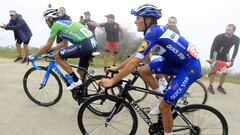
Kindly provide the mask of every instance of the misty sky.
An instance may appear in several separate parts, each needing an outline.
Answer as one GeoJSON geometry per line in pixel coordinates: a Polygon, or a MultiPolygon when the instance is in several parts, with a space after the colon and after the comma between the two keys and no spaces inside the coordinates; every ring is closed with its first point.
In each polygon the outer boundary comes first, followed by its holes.
{"type": "MultiPolygon", "coordinates": [[[[177,25],[182,35],[188,40],[196,44],[200,53],[202,65],[207,67],[207,63],[203,61],[210,58],[209,57],[210,50],[214,37],[218,34],[225,32],[226,24],[232,23],[237,26],[236,35],[240,37],[240,25],[239,2],[236,0],[175,0],[121,0],[82,0],[3,0],[0,5],[1,12],[0,13],[0,23],[8,23],[9,19],[9,10],[13,9],[23,16],[23,17],[33,32],[33,36],[30,42],[30,46],[39,47],[45,43],[49,34],[49,30],[42,16],[43,12],[47,9],[47,6],[50,2],[53,6],[53,8],[59,8],[60,6],[64,6],[71,17],[73,21],[78,21],[80,16],[86,11],[90,11],[92,15],[91,18],[97,22],[106,22],[104,15],[111,13],[115,14],[115,21],[119,23],[124,28],[137,33],[134,23],[135,17],[130,14],[130,10],[143,3],[150,2],[161,8],[163,16],[158,23],[161,25],[165,25],[169,16],[175,16],[179,20],[177,25]]],[[[13,33],[11,31],[7,31],[0,29],[0,46],[13,45],[14,43],[13,33]]],[[[240,54],[238,54],[235,63],[233,70],[239,72],[240,72],[240,54]]],[[[137,34],[141,36],[141,33],[137,34]]]]}

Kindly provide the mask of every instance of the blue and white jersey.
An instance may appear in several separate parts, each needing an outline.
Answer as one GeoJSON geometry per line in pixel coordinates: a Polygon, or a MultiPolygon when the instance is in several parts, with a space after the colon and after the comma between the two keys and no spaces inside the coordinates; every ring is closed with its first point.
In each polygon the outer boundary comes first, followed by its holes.
{"type": "Polygon", "coordinates": [[[197,59],[198,57],[198,53],[195,46],[188,41],[183,37],[172,31],[163,26],[155,25],[154,25],[149,28],[144,37],[144,39],[138,49],[137,53],[135,57],[142,59],[150,52],[152,47],[156,45],[159,46],[158,49],[157,55],[159,55],[163,56],[168,63],[170,63],[174,66],[181,65],[186,62],[190,59],[194,58],[197,59]]]}

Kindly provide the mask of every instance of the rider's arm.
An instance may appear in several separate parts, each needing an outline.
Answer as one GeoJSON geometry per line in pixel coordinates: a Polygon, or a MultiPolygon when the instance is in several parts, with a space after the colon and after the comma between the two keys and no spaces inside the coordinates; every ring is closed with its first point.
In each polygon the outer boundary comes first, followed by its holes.
{"type": "Polygon", "coordinates": [[[67,40],[63,40],[63,41],[59,43],[54,47],[53,46],[53,50],[58,50],[67,46],[68,46],[68,41],[67,40]]]}
{"type": "Polygon", "coordinates": [[[36,57],[40,56],[46,52],[50,49],[51,49],[52,46],[54,42],[54,40],[49,39],[45,45],[44,44],[43,48],[40,49],[35,55],[36,57]]]}
{"type": "Polygon", "coordinates": [[[112,78],[113,84],[117,83],[119,81],[123,78],[130,74],[136,67],[138,67],[142,60],[143,59],[136,58],[138,57],[134,57],[130,59],[129,60],[125,65],[123,69],[115,76],[112,78]]]}
{"type": "Polygon", "coordinates": [[[40,49],[35,55],[36,57],[40,56],[49,50],[50,50],[53,44],[55,39],[57,36],[59,31],[59,27],[57,23],[56,23],[54,24],[53,24],[51,28],[51,32],[47,42],[43,47],[43,48],[40,49]]]}
{"type": "Polygon", "coordinates": [[[125,67],[128,62],[133,58],[134,58],[135,54],[135,53],[132,55],[122,63],[117,67],[117,70],[119,70],[125,67]]]}

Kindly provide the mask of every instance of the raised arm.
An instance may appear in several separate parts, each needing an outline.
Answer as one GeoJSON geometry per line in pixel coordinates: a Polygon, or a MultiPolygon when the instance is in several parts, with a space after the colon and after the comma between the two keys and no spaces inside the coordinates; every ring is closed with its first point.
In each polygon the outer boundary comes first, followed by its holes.
{"type": "Polygon", "coordinates": [[[13,22],[12,24],[10,20],[9,24],[7,24],[6,30],[15,30],[19,29],[25,24],[24,20],[20,19],[15,26],[14,24],[13,26],[13,22]]]}
{"type": "Polygon", "coordinates": [[[86,23],[89,25],[97,27],[102,27],[101,24],[94,22],[87,21],[86,23]]]}

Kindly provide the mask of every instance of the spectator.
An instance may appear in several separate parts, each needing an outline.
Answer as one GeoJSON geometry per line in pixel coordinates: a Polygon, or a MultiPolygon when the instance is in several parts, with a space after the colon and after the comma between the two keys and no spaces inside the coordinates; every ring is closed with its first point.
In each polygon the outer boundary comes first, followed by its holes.
{"type": "Polygon", "coordinates": [[[115,18],[113,14],[109,14],[109,15],[104,16],[107,17],[107,22],[105,23],[97,24],[99,23],[88,22],[89,25],[92,25],[98,27],[104,27],[106,32],[106,42],[107,40],[105,47],[104,62],[104,68],[105,70],[108,66],[109,53],[112,52],[113,52],[114,56],[113,61],[113,66],[115,66],[117,62],[118,58],[119,51],[118,46],[118,45],[122,44],[123,40],[123,31],[119,24],[114,21],[115,18]],[[120,36],[119,34],[120,32],[120,36]]]}
{"type": "Polygon", "coordinates": [[[60,7],[59,9],[59,13],[60,17],[59,20],[70,20],[71,22],[71,17],[70,16],[66,14],[66,11],[64,7],[60,7]]]}
{"type": "MultiPolygon", "coordinates": [[[[214,40],[211,48],[210,57],[210,63],[214,61],[219,60],[227,62],[231,62],[230,66],[229,67],[233,66],[234,60],[237,54],[239,45],[239,37],[237,37],[234,33],[236,29],[236,26],[232,24],[228,24],[226,28],[226,29],[225,33],[217,35],[214,40]],[[235,45],[233,54],[230,60],[229,56],[229,53],[230,49],[235,45]]],[[[223,89],[223,84],[227,75],[227,71],[226,71],[220,75],[219,84],[217,88],[218,91],[224,94],[226,94],[226,92],[224,88],[223,89]]],[[[208,89],[211,94],[215,94],[214,87],[213,89],[213,84],[215,76],[213,73],[210,77],[208,89]]]]}
{"type": "Polygon", "coordinates": [[[94,39],[95,37],[95,32],[96,26],[90,25],[89,26],[88,22],[93,22],[95,21],[91,20],[91,13],[89,11],[85,11],[87,12],[84,12],[84,18],[82,15],[80,18],[80,23],[84,25],[86,25],[86,26],[94,35],[94,39]]]}
{"type": "Polygon", "coordinates": [[[18,13],[14,10],[10,10],[9,13],[11,18],[8,24],[6,25],[4,24],[1,26],[0,27],[6,30],[13,30],[16,43],[16,47],[18,55],[18,57],[13,61],[16,62],[22,59],[22,63],[23,63],[27,62],[28,52],[29,54],[29,49],[28,45],[30,41],[30,39],[32,35],[32,33],[30,29],[25,21],[20,14],[16,14],[18,13]],[[22,54],[21,45],[23,42],[25,52],[25,56],[23,60],[22,54]]]}
{"type": "Polygon", "coordinates": [[[167,28],[171,30],[180,35],[180,33],[176,25],[177,24],[177,20],[176,17],[172,16],[168,18],[168,22],[166,26],[167,28]]]}
{"type": "MultiPolygon", "coordinates": [[[[60,16],[59,20],[67,20],[71,21],[71,20],[70,16],[66,14],[66,11],[64,7],[60,7],[59,10],[59,16],[60,16]]],[[[62,39],[57,36],[57,42],[56,40],[57,44],[63,41],[62,40],[62,39]]]]}

